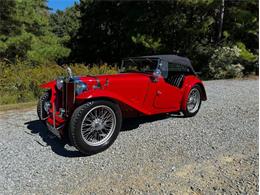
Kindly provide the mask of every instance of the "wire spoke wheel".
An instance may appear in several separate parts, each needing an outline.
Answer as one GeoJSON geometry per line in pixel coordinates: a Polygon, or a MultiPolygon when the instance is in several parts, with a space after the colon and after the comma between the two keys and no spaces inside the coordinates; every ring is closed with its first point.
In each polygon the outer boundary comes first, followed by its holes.
{"type": "Polygon", "coordinates": [[[195,113],[199,108],[201,99],[200,97],[200,93],[198,89],[196,88],[194,88],[190,91],[187,104],[187,108],[190,113],[195,113]]]}
{"type": "Polygon", "coordinates": [[[94,107],[90,110],[88,112],[84,117],[82,121],[81,128],[81,133],[82,137],[87,144],[91,146],[99,146],[107,142],[110,138],[115,130],[116,126],[116,116],[114,111],[109,107],[105,105],[101,105],[94,107]]]}

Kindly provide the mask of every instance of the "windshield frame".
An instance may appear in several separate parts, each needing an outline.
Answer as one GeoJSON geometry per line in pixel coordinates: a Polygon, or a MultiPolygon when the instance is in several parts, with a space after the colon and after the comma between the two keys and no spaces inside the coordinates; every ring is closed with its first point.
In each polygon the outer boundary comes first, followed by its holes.
{"type": "Polygon", "coordinates": [[[153,73],[157,68],[158,70],[159,66],[161,60],[158,58],[151,58],[139,57],[141,58],[135,57],[128,57],[130,58],[126,58],[121,61],[120,73],[127,73],[131,72],[144,73],[153,73]],[[153,70],[152,68],[151,71],[145,71],[135,70],[131,70],[127,71],[123,70],[124,66],[124,62],[126,61],[130,61],[134,63],[135,64],[137,65],[135,66],[141,66],[141,65],[137,63],[137,59],[138,60],[148,61],[153,62],[151,61],[156,60],[156,66],[153,70]]]}

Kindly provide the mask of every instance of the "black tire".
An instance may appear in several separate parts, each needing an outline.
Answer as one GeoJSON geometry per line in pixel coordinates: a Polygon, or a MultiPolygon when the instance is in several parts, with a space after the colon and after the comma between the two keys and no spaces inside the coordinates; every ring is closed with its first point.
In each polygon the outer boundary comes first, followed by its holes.
{"type": "Polygon", "coordinates": [[[45,122],[44,117],[45,119],[48,115],[44,109],[43,106],[45,102],[50,100],[50,94],[49,92],[45,92],[40,98],[37,105],[37,114],[39,118],[40,121],[44,122],[45,125],[45,122]]]}
{"type": "Polygon", "coordinates": [[[193,112],[190,112],[188,108],[188,102],[186,102],[186,106],[185,110],[182,111],[184,115],[184,117],[191,117],[195,116],[198,112],[200,108],[201,104],[202,94],[202,90],[200,86],[198,85],[194,85],[191,89],[188,96],[187,101],[188,101],[190,94],[193,89],[198,90],[199,94],[199,101],[197,109],[193,112]]]}
{"type": "Polygon", "coordinates": [[[110,146],[111,146],[117,137],[121,129],[122,121],[122,114],[119,105],[110,101],[102,100],[96,100],[94,101],[88,102],[82,105],[76,109],[72,115],[69,126],[68,131],[70,142],[82,153],[88,155],[98,153],[105,150],[110,146]],[[98,106],[106,106],[113,110],[114,114],[115,114],[116,120],[115,128],[110,138],[104,143],[100,145],[96,146],[92,146],[90,145],[85,141],[81,132],[81,126],[84,118],[88,113],[90,110],[98,106]]]}

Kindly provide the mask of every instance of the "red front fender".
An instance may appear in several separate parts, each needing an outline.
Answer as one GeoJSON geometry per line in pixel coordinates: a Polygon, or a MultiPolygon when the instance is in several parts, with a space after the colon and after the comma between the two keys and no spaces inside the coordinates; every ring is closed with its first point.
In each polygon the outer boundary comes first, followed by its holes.
{"type": "Polygon", "coordinates": [[[54,103],[54,102],[56,95],[56,90],[53,89],[55,89],[56,81],[54,80],[49,82],[48,82],[40,85],[40,88],[46,89],[50,89],[51,91],[51,95],[52,93],[50,101],[52,103],[54,103]]]}
{"type": "Polygon", "coordinates": [[[38,87],[42,88],[49,89],[54,87],[56,83],[56,81],[54,80],[49,82],[39,85],[41,86],[38,87]]]}

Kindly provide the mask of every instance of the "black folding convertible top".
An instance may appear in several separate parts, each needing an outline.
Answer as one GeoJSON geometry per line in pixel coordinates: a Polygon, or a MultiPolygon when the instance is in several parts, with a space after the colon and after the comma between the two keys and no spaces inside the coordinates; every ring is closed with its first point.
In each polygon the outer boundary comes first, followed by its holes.
{"type": "Polygon", "coordinates": [[[191,62],[188,58],[175,55],[171,55],[169,54],[167,55],[156,55],[144,56],[134,57],[131,59],[143,59],[141,58],[148,59],[160,59],[166,61],[170,63],[172,63],[173,66],[180,65],[184,66],[189,68],[191,72],[194,72],[192,73],[196,74],[191,64],[191,62]]]}
{"type": "Polygon", "coordinates": [[[153,55],[149,56],[141,56],[137,58],[157,58],[165,61],[170,62],[174,64],[178,64],[187,66],[191,66],[191,63],[189,59],[185,57],[181,57],[176,55],[153,55]]]}

